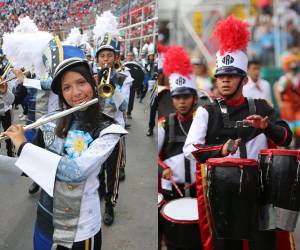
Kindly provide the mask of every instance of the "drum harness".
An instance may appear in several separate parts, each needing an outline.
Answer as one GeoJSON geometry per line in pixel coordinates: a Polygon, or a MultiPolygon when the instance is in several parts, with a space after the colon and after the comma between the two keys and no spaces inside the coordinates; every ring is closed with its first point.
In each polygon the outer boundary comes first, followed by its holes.
{"type": "MultiPolygon", "coordinates": [[[[169,115],[169,143],[184,143],[186,139],[188,132],[183,127],[182,123],[177,119],[179,124],[180,129],[184,135],[185,136],[179,135],[175,135],[175,119],[176,115],[177,114],[173,113],[169,115]]],[[[188,159],[184,158],[185,176],[185,187],[191,184],[191,169],[190,162],[188,159]]],[[[185,196],[190,196],[189,191],[189,189],[185,189],[185,196]]]]}
{"type": "MultiPolygon", "coordinates": [[[[219,105],[223,121],[224,127],[225,128],[230,128],[237,129],[237,132],[238,136],[241,140],[240,145],[239,143],[240,157],[243,158],[247,158],[246,142],[244,138],[241,137],[243,128],[248,128],[249,126],[248,124],[243,121],[230,121],[227,106],[223,98],[217,98],[218,105],[219,105]]],[[[256,114],[256,106],[253,98],[247,98],[249,107],[249,115],[253,115],[256,114]]],[[[242,187],[243,173],[243,169],[241,166],[240,168],[241,173],[240,178],[240,184],[239,191],[241,194],[242,187]]]]}

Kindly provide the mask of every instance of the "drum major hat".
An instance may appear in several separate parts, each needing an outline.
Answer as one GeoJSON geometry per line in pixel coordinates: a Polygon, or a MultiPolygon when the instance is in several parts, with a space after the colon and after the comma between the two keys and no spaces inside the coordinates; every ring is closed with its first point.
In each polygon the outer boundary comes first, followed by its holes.
{"type": "Polygon", "coordinates": [[[63,73],[67,70],[71,68],[76,66],[81,65],[87,68],[88,71],[92,71],[91,70],[87,61],[81,58],[72,57],[62,61],[56,68],[54,73],[52,82],[51,87],[52,91],[56,94],[58,95],[60,92],[60,79],[63,73]]]}
{"type": "Polygon", "coordinates": [[[192,73],[192,67],[190,59],[183,47],[175,46],[170,46],[165,54],[164,58],[163,67],[163,72],[169,77],[171,96],[182,95],[197,95],[196,85],[194,76],[192,73]]]}
{"type": "Polygon", "coordinates": [[[227,19],[219,21],[216,25],[213,35],[213,37],[217,37],[220,43],[220,49],[216,55],[216,68],[215,77],[223,75],[232,75],[247,76],[248,58],[246,52],[247,46],[251,36],[248,30],[248,24],[239,20],[232,16],[229,16],[227,19]]]}
{"type": "Polygon", "coordinates": [[[50,40],[43,52],[43,62],[45,66],[47,71],[52,78],[59,64],[63,61],[70,58],[81,58],[81,59],[85,58],[85,55],[83,51],[80,47],[75,46],[71,45],[63,45],[60,40],[56,35],[54,38],[50,40]]]}
{"type": "Polygon", "coordinates": [[[112,50],[113,52],[117,53],[120,49],[120,44],[121,40],[118,34],[118,30],[117,27],[118,25],[116,17],[109,11],[104,11],[101,16],[98,16],[96,20],[96,24],[93,30],[94,35],[96,43],[96,57],[97,57],[100,51],[106,49],[112,50]]]}

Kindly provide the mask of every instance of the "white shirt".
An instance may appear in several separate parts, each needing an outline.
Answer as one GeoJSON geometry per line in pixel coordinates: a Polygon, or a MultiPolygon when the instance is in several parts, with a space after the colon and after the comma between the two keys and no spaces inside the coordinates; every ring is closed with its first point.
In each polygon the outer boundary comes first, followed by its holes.
{"type": "MultiPolygon", "coordinates": [[[[79,220],[77,226],[77,230],[74,242],[78,242],[89,238],[95,235],[101,229],[101,218],[99,194],[98,195],[99,180],[98,175],[101,169],[102,165],[110,155],[119,140],[121,135],[128,133],[118,125],[111,125],[103,130],[102,130],[98,138],[93,141],[85,151],[78,157],[70,160],[70,165],[64,158],[60,158],[58,165],[54,166],[50,166],[49,159],[53,157],[61,157],[56,154],[29,143],[24,146],[20,158],[26,154],[31,158],[31,167],[35,172],[39,172],[41,176],[49,176],[47,168],[57,168],[56,177],[59,178],[62,182],[64,177],[74,179],[71,182],[77,182],[77,180],[86,180],[85,186],[82,196],[79,220]],[[41,160],[37,150],[42,150],[49,155],[41,160]],[[23,150],[27,148],[31,150],[23,150]],[[41,164],[44,168],[40,168],[41,164]],[[67,166],[72,165],[72,168],[67,166]]],[[[28,174],[35,182],[40,183],[39,180],[34,178],[28,174]]],[[[49,178],[49,182],[55,182],[54,178],[49,178]]],[[[26,163],[22,162],[19,162],[19,167],[26,163]]],[[[66,181],[66,186],[70,181],[66,181]]]]}
{"type": "MultiPolygon", "coordinates": [[[[182,153],[173,156],[169,158],[164,160],[164,161],[171,169],[173,174],[173,178],[176,183],[185,183],[185,159],[183,151],[182,153]]],[[[163,127],[162,126],[158,126],[158,152],[160,152],[162,148],[165,138],[165,131],[163,127]]],[[[196,161],[194,159],[190,159],[190,170],[191,182],[192,184],[195,180],[196,165],[196,161]]]]}
{"type": "MultiPolygon", "coordinates": [[[[205,139],[207,132],[208,128],[208,124],[209,114],[205,108],[199,107],[197,110],[189,131],[183,150],[185,157],[189,159],[195,159],[192,153],[198,150],[193,145],[201,144],[205,144],[205,139]]],[[[263,133],[258,135],[246,143],[247,157],[249,159],[258,159],[258,156],[261,149],[267,148],[267,138],[263,133]]],[[[240,153],[238,148],[235,154],[226,156],[228,158],[232,157],[233,158],[240,158],[240,153]]]]}
{"type": "Polygon", "coordinates": [[[268,101],[270,103],[272,103],[271,88],[270,84],[268,81],[261,79],[258,80],[257,85],[259,86],[259,90],[256,86],[256,85],[250,77],[249,76],[249,80],[247,84],[243,86],[243,94],[245,97],[249,97],[257,99],[264,99],[268,101]]]}

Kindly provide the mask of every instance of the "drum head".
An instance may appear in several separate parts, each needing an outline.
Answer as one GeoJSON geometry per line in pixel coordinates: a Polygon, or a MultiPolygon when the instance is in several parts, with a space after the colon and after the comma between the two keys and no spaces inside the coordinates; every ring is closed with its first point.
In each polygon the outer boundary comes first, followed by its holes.
{"type": "Polygon", "coordinates": [[[190,198],[186,197],[188,198],[182,198],[173,200],[164,205],[161,211],[161,215],[167,220],[178,224],[191,224],[198,223],[199,219],[197,203],[197,199],[195,198],[190,198]]]}

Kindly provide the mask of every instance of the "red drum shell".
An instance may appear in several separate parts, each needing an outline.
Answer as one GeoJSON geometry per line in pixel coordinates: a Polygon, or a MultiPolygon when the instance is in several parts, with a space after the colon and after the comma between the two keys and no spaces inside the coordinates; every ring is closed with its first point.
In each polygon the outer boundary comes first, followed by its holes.
{"type": "Polygon", "coordinates": [[[209,167],[213,167],[222,166],[220,167],[230,166],[237,167],[237,166],[241,167],[246,166],[253,166],[257,167],[258,164],[256,160],[252,159],[231,158],[226,158],[228,157],[224,158],[211,158],[206,161],[208,162],[206,162],[209,167]]]}
{"type": "Polygon", "coordinates": [[[299,158],[300,156],[300,150],[296,150],[282,149],[264,149],[260,151],[260,155],[274,155],[291,156],[295,156],[299,158]]]}

